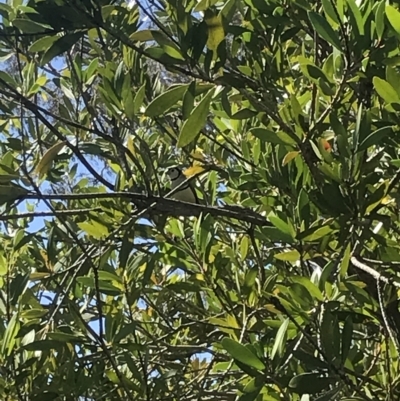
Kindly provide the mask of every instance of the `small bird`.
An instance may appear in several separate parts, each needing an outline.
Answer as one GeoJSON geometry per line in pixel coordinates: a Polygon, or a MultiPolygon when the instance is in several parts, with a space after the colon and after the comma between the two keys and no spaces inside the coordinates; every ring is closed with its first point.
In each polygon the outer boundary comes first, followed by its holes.
{"type": "Polygon", "coordinates": [[[199,200],[197,196],[196,191],[190,182],[184,182],[188,179],[183,173],[180,168],[176,167],[171,167],[173,168],[168,169],[167,173],[170,178],[171,182],[171,190],[172,190],[179,186],[179,189],[170,197],[173,199],[182,201],[190,203],[194,203],[198,204],[199,200]]]}

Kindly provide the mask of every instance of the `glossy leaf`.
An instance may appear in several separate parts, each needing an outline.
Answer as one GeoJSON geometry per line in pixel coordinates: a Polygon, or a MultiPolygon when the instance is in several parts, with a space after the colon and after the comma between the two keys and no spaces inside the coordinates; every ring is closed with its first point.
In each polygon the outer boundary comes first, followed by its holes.
{"type": "Polygon", "coordinates": [[[384,138],[393,134],[393,128],[395,127],[389,126],[388,127],[384,127],[380,128],[373,132],[362,141],[357,150],[361,152],[362,151],[367,149],[372,146],[380,144],[382,144],[382,141],[384,138]]]}
{"type": "Polygon", "coordinates": [[[254,354],[247,348],[241,344],[229,338],[224,338],[221,343],[223,347],[231,356],[244,364],[254,368],[258,370],[264,370],[265,366],[263,362],[254,354]]]}
{"type": "Polygon", "coordinates": [[[328,42],[333,46],[340,51],[342,50],[342,46],[339,38],[336,33],[326,20],[319,14],[309,10],[308,15],[310,21],[314,28],[321,37],[328,42]]]}
{"type": "Polygon", "coordinates": [[[287,317],[282,323],[279,329],[275,338],[275,340],[271,353],[271,359],[274,359],[275,355],[276,355],[278,351],[281,355],[283,347],[283,346],[286,340],[286,335],[289,323],[289,319],[287,317]]]}
{"type": "Polygon", "coordinates": [[[160,115],[168,111],[172,107],[180,100],[182,99],[184,94],[187,89],[187,85],[180,85],[174,87],[163,93],[157,97],[148,105],[146,109],[145,114],[150,117],[155,117],[160,115]]]}
{"type": "Polygon", "coordinates": [[[191,143],[197,136],[206,123],[207,118],[212,98],[214,94],[214,89],[211,89],[193,110],[188,119],[184,123],[181,130],[177,143],[178,147],[182,147],[187,145],[191,143]]]}
{"type": "Polygon", "coordinates": [[[391,5],[386,5],[385,9],[386,15],[392,27],[397,33],[398,34],[400,34],[400,13],[396,8],[391,5]]]}
{"type": "Polygon", "coordinates": [[[395,102],[400,102],[400,100],[399,96],[394,88],[386,81],[378,77],[374,77],[373,82],[375,89],[380,96],[388,103],[395,102]]]}

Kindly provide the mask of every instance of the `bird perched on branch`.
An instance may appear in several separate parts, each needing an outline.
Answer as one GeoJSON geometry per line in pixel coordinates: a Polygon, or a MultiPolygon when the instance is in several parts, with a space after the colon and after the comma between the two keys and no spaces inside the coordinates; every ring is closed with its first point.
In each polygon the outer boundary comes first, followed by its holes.
{"type": "Polygon", "coordinates": [[[170,197],[173,199],[185,202],[198,204],[199,200],[197,196],[196,191],[191,182],[187,181],[187,178],[179,167],[173,167],[168,169],[167,173],[171,181],[171,191],[179,186],[178,190],[170,197]]]}

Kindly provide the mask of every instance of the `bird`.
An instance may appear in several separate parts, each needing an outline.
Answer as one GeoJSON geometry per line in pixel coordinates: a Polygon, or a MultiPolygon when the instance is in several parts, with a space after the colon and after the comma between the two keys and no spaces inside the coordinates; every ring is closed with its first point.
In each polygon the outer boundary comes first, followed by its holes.
{"type": "Polygon", "coordinates": [[[199,200],[197,196],[196,191],[192,185],[187,179],[187,178],[179,167],[172,167],[168,169],[167,173],[171,181],[171,190],[172,190],[179,186],[176,192],[171,195],[171,198],[177,200],[186,202],[191,203],[199,204],[199,200]]]}

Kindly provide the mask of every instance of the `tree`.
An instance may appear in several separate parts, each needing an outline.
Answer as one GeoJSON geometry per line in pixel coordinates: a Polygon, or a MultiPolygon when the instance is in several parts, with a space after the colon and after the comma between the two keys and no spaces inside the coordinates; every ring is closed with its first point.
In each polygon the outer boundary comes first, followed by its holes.
{"type": "Polygon", "coordinates": [[[399,394],[400,315],[398,301],[400,253],[399,197],[400,11],[383,0],[309,2],[302,0],[172,0],[124,2],[65,0],[13,0],[0,5],[2,61],[12,60],[0,70],[1,146],[0,172],[1,234],[0,261],[0,399],[5,400],[266,400],[398,400],[399,394]],[[196,184],[202,205],[173,201],[164,173],[168,166],[184,164],[189,181],[196,184]]]}

